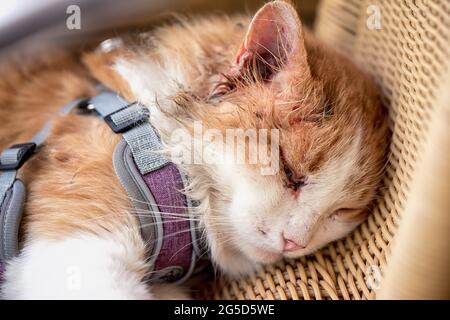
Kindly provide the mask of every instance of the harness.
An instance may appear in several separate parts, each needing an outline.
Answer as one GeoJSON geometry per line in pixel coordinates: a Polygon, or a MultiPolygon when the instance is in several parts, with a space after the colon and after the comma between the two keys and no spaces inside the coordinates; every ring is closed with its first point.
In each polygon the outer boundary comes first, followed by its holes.
{"type": "MultiPolygon", "coordinates": [[[[142,238],[149,247],[148,263],[151,267],[148,282],[183,282],[196,270],[196,266],[205,266],[204,260],[198,264],[204,253],[198,238],[192,214],[195,204],[181,191],[185,189],[187,179],[174,163],[161,154],[161,141],[156,129],[150,124],[150,111],[138,102],[130,103],[115,93],[104,91],[92,98],[76,100],[63,107],[58,114],[62,115],[67,114],[76,109],[98,114],[116,134],[121,134],[122,138],[114,150],[113,161],[115,172],[126,191],[132,204],[141,227],[142,238]]],[[[19,251],[19,231],[26,195],[25,185],[17,176],[18,171],[27,160],[40,150],[51,128],[51,120],[28,142],[14,145],[2,152],[0,156],[0,278],[6,262],[17,255],[19,251]]]]}

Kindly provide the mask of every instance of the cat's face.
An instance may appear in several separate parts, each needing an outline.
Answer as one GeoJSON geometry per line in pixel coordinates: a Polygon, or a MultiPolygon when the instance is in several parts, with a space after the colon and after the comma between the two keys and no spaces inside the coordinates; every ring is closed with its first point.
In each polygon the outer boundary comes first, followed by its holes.
{"type": "MultiPolygon", "coordinates": [[[[219,206],[210,212],[205,221],[213,257],[227,271],[233,273],[246,272],[247,268],[242,258],[255,263],[271,263],[283,257],[295,257],[311,253],[330,242],[346,235],[364,219],[367,207],[375,195],[383,165],[387,133],[385,117],[372,84],[346,61],[335,53],[328,51],[302,31],[300,22],[294,9],[286,2],[274,2],[262,7],[253,20],[233,65],[221,84],[211,94],[218,117],[209,116],[203,120],[207,127],[224,132],[230,128],[255,131],[258,137],[269,130],[277,130],[277,135],[269,138],[266,155],[274,162],[272,174],[262,174],[263,165],[256,163],[250,164],[248,153],[244,164],[236,162],[236,148],[223,152],[224,148],[214,141],[208,146],[212,154],[220,154],[210,167],[218,194],[222,193],[219,206]]],[[[243,149],[247,152],[263,147],[259,139],[253,147],[249,139],[243,141],[243,149]]]]}

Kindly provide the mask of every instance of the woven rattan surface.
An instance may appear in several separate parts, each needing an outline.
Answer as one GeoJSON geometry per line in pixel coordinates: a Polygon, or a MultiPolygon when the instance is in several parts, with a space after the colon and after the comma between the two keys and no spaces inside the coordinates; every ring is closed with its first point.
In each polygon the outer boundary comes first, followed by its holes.
{"type": "Polygon", "coordinates": [[[424,0],[420,1],[406,0],[326,0],[321,4],[315,32],[318,36],[351,58],[362,68],[372,74],[381,88],[385,103],[390,109],[390,126],[392,133],[390,153],[379,197],[375,202],[373,212],[361,226],[345,239],[335,242],[311,256],[285,262],[269,267],[257,275],[235,281],[223,279],[204,288],[202,297],[220,299],[373,299],[382,280],[383,271],[389,260],[389,252],[404,210],[417,162],[421,155],[432,112],[439,90],[443,90],[443,78],[450,65],[450,1],[424,0]]]}

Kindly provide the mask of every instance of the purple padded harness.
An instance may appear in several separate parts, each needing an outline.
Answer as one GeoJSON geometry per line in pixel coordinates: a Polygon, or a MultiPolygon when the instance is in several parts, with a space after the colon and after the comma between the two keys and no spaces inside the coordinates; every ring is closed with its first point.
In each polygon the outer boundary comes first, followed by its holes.
{"type": "MultiPolygon", "coordinates": [[[[188,205],[186,197],[181,191],[184,187],[183,181],[179,171],[172,162],[158,169],[143,176],[144,181],[152,193],[161,214],[164,238],[163,239],[160,251],[155,262],[154,271],[155,273],[173,266],[181,266],[185,274],[189,271],[193,257],[193,251],[191,230],[190,221],[179,217],[189,217],[187,210],[188,205]]],[[[166,281],[168,276],[171,277],[176,275],[171,274],[166,276],[166,281]]]]}

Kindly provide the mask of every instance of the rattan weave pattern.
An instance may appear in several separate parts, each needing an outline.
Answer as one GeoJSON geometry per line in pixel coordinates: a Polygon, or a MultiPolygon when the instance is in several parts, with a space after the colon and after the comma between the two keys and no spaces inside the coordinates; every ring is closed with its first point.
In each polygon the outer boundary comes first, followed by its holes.
{"type": "Polygon", "coordinates": [[[365,223],[347,237],[330,245],[309,257],[286,261],[275,266],[268,267],[258,275],[236,281],[223,279],[204,288],[202,296],[206,298],[223,299],[373,299],[389,256],[390,249],[408,197],[415,166],[423,148],[428,127],[438,91],[442,89],[443,78],[450,66],[450,2],[446,0],[368,0],[324,0],[320,6],[315,31],[319,37],[345,54],[373,76],[381,88],[384,100],[390,111],[390,126],[392,133],[390,153],[379,197],[375,203],[373,211],[365,223]],[[370,29],[367,25],[367,19],[379,8],[381,29],[370,29]]]}

